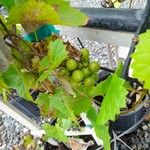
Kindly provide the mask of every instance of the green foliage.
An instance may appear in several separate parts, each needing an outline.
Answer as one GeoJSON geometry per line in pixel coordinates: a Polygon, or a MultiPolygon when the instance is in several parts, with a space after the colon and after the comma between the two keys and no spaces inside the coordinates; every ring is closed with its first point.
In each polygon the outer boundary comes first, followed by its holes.
{"type": "Polygon", "coordinates": [[[23,145],[26,149],[30,149],[31,147],[35,147],[36,144],[32,136],[30,135],[26,135],[25,137],[24,135],[23,141],[23,145]]]}
{"type": "MultiPolygon", "coordinates": [[[[36,100],[34,101],[40,109],[43,116],[57,118],[57,123],[53,126],[49,124],[44,124],[43,128],[46,132],[45,139],[54,138],[61,142],[67,142],[68,138],[64,134],[64,130],[67,130],[74,125],[79,126],[77,119],[80,115],[83,112],[87,113],[87,116],[91,122],[97,136],[98,137],[103,140],[105,149],[110,150],[110,138],[108,130],[108,120],[114,120],[116,115],[120,114],[120,108],[125,107],[126,105],[126,96],[127,92],[124,87],[125,83],[123,79],[119,78],[122,70],[122,65],[117,69],[116,73],[112,74],[104,81],[94,86],[98,71],[100,67],[97,62],[89,62],[89,51],[83,48],[80,52],[75,50],[74,48],[64,44],[63,40],[54,36],[52,36],[39,42],[37,37],[37,43],[24,43],[26,42],[16,40],[15,42],[17,49],[11,49],[13,57],[13,63],[0,77],[0,91],[6,98],[7,90],[11,89],[16,89],[19,95],[26,99],[33,100],[29,91],[31,88],[40,92],[36,100]],[[92,105],[94,97],[100,95],[104,97],[98,112],[92,105]],[[72,61],[67,61],[67,56],[72,61]]],[[[42,25],[48,23],[53,24],[70,25],[77,26],[86,24],[88,19],[85,14],[74,8],[71,8],[68,2],[64,0],[20,0],[7,0],[9,1],[0,0],[6,6],[9,11],[8,23],[13,24],[21,23],[27,32],[32,32],[42,25]]],[[[32,144],[32,140],[31,137],[27,137],[27,141],[25,145],[32,144]]],[[[150,62],[143,52],[142,56],[145,57],[144,63],[150,62]]],[[[146,44],[150,43],[145,38],[141,36],[144,40],[146,44]]],[[[149,66],[147,66],[146,72],[149,73],[149,66]]],[[[145,86],[150,81],[141,80],[146,82],[145,86]]],[[[143,48],[143,44],[137,48],[143,48]]],[[[148,53],[148,49],[144,51],[148,53]]],[[[148,34],[147,38],[149,38],[148,34]]]]}
{"type": "Polygon", "coordinates": [[[92,107],[88,110],[87,115],[88,119],[90,120],[97,136],[99,138],[103,140],[105,150],[110,150],[110,139],[111,139],[109,134],[109,130],[108,126],[99,124],[97,124],[96,120],[98,119],[98,115],[97,112],[94,107],[92,107]]]}
{"type": "Polygon", "coordinates": [[[123,87],[125,81],[117,76],[116,74],[112,74],[114,75],[110,75],[107,80],[106,80],[101,83],[102,85],[102,91],[104,95],[104,98],[101,105],[99,114],[98,115],[97,123],[102,125],[106,123],[110,120],[114,121],[116,116],[116,115],[120,113],[120,108],[122,108],[126,107],[126,100],[127,90],[123,87]]]}
{"type": "Polygon", "coordinates": [[[61,20],[61,24],[63,25],[67,25],[76,26],[85,25],[87,23],[88,19],[88,18],[85,14],[81,12],[77,9],[70,7],[70,6],[69,2],[68,2],[64,0],[43,0],[46,2],[52,5],[56,11],[59,15],[61,20]]]}
{"type": "Polygon", "coordinates": [[[48,47],[49,49],[48,54],[50,61],[50,66],[51,70],[55,69],[55,68],[59,67],[59,66],[62,62],[65,58],[66,60],[67,55],[66,46],[64,45],[62,40],[59,39],[55,40],[53,43],[52,41],[48,47]]]}
{"type": "Polygon", "coordinates": [[[146,89],[150,89],[150,76],[149,78],[150,74],[150,43],[149,45],[150,41],[150,30],[147,30],[147,32],[140,35],[139,36],[139,43],[136,47],[136,51],[131,55],[133,56],[131,56],[133,60],[131,64],[131,68],[133,69],[133,73],[132,75],[133,77],[138,79],[143,82],[144,82],[144,86],[146,89]]]}
{"type": "Polygon", "coordinates": [[[65,142],[65,144],[68,140],[68,139],[64,134],[64,129],[63,129],[57,124],[54,126],[53,126],[49,124],[44,124],[43,126],[43,130],[44,129],[46,133],[45,137],[46,139],[51,138],[55,138],[57,140],[61,142],[65,142]]]}
{"type": "Polygon", "coordinates": [[[20,4],[25,2],[27,0],[0,0],[0,4],[1,4],[6,7],[6,8],[8,11],[13,7],[20,4]]]}
{"type": "Polygon", "coordinates": [[[90,89],[88,95],[89,93],[89,96],[93,97],[93,98],[100,95],[103,95],[103,83],[98,83],[98,84],[90,89]]]}
{"type": "Polygon", "coordinates": [[[47,115],[50,109],[52,109],[50,106],[50,97],[49,99],[50,95],[45,93],[40,93],[37,99],[36,98],[36,102],[40,108],[44,108],[42,109],[41,110],[41,114],[43,115],[47,115]]]}
{"type": "Polygon", "coordinates": [[[94,127],[97,137],[103,140],[104,148],[106,150],[111,150],[110,147],[111,142],[110,144],[110,142],[111,138],[109,134],[109,127],[105,125],[96,125],[98,126],[94,126],[94,127]]]}
{"type": "Polygon", "coordinates": [[[79,90],[76,94],[76,98],[74,98],[73,107],[72,108],[74,112],[76,115],[80,115],[82,112],[86,112],[90,107],[92,103],[92,100],[82,92],[79,92],[79,90]]]}
{"type": "Polygon", "coordinates": [[[44,72],[44,77],[42,73],[42,75],[39,79],[40,81],[45,79],[48,75],[62,63],[62,61],[66,59],[67,55],[66,46],[64,46],[63,41],[59,39],[55,40],[54,42],[50,42],[49,46],[48,47],[48,53],[39,63],[39,69],[40,73],[42,71],[49,70],[46,72],[44,72]]]}
{"type": "Polygon", "coordinates": [[[5,90],[8,88],[7,84],[5,83],[3,78],[2,78],[0,74],[0,94],[5,90]]]}
{"type": "Polygon", "coordinates": [[[66,95],[65,91],[61,88],[57,88],[56,90],[55,88],[54,95],[50,95],[45,93],[41,93],[38,97],[36,101],[36,104],[37,102],[38,106],[44,108],[41,110],[43,110],[45,114],[49,114],[47,113],[51,110],[54,110],[57,114],[57,116],[64,117],[64,118],[68,118],[68,117],[72,119],[73,121],[75,118],[73,112],[71,111],[68,104],[67,105],[67,101],[70,97],[71,100],[71,96],[70,95],[66,95]]]}
{"type": "Polygon", "coordinates": [[[10,87],[8,88],[12,88],[17,90],[17,91],[20,96],[29,100],[32,100],[32,98],[29,92],[29,89],[33,87],[34,83],[33,84],[34,80],[35,80],[33,75],[31,74],[25,73],[21,73],[20,70],[17,69],[14,65],[10,65],[10,67],[3,73],[2,77],[5,84],[6,85],[10,87]]]}

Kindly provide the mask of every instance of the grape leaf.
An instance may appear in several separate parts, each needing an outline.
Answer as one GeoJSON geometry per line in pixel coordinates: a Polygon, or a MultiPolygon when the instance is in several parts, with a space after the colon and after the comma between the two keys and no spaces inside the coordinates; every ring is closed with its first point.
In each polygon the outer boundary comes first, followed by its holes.
{"type": "Polygon", "coordinates": [[[47,123],[43,125],[43,129],[44,129],[46,133],[45,137],[46,139],[51,138],[53,138],[59,141],[60,142],[65,142],[65,144],[68,140],[68,139],[64,134],[64,130],[57,124],[54,126],[51,125],[47,123]]]}
{"type": "Polygon", "coordinates": [[[110,141],[111,137],[110,139],[109,131],[109,127],[105,125],[96,125],[98,126],[94,126],[95,132],[97,136],[98,137],[103,140],[104,148],[106,150],[111,150],[110,147],[110,143],[111,145],[110,141]]]}
{"type": "Polygon", "coordinates": [[[64,45],[62,40],[60,39],[59,39],[55,40],[56,41],[50,43],[48,47],[49,50],[48,53],[50,63],[51,67],[50,65],[51,70],[55,69],[55,68],[59,67],[59,66],[62,62],[62,61],[66,59],[67,55],[66,46],[64,45]]]}
{"type": "Polygon", "coordinates": [[[25,2],[27,0],[0,0],[0,4],[1,4],[6,7],[7,10],[9,11],[12,7],[20,4],[25,2]]]}
{"type": "Polygon", "coordinates": [[[149,79],[150,75],[150,43],[149,45],[150,41],[150,30],[147,30],[147,32],[140,35],[139,36],[139,43],[136,47],[136,50],[135,51],[131,56],[133,60],[131,64],[131,69],[132,67],[133,71],[132,77],[136,78],[143,82],[144,82],[144,88],[149,89],[150,89],[150,77],[149,79]]]}
{"type": "Polygon", "coordinates": [[[61,24],[63,25],[67,25],[76,26],[85,25],[87,23],[88,19],[88,18],[84,13],[80,12],[80,10],[70,7],[70,6],[69,2],[62,0],[45,0],[45,2],[50,3],[52,5],[59,15],[61,20],[61,24]]]}
{"type": "Polygon", "coordinates": [[[49,94],[44,93],[40,93],[37,98],[35,102],[37,104],[38,104],[39,107],[44,109],[41,110],[41,113],[44,115],[48,114],[49,110],[49,109],[53,109],[51,108],[50,107],[50,103],[49,94]]]}
{"type": "Polygon", "coordinates": [[[67,118],[69,117],[73,120],[75,120],[75,117],[72,110],[70,108],[66,101],[69,99],[71,99],[71,96],[66,94],[64,90],[61,88],[57,88],[56,90],[55,88],[54,95],[50,95],[45,93],[41,93],[38,97],[36,101],[36,104],[37,102],[38,106],[44,108],[41,110],[43,110],[45,114],[49,112],[51,109],[55,111],[56,113],[57,111],[57,115],[61,117],[67,118]]]}
{"type": "Polygon", "coordinates": [[[7,84],[5,83],[1,75],[0,76],[0,94],[5,90],[9,89],[8,88],[7,84]]]}
{"type": "Polygon", "coordinates": [[[89,96],[93,97],[93,98],[97,96],[103,95],[103,83],[98,83],[97,85],[93,87],[89,90],[88,89],[89,93],[89,96]]]}
{"type": "Polygon", "coordinates": [[[69,119],[61,118],[57,118],[57,122],[60,126],[61,127],[65,130],[69,130],[72,126],[73,125],[71,120],[69,119]]]}
{"type": "Polygon", "coordinates": [[[46,56],[39,62],[39,71],[42,71],[48,69],[50,65],[49,58],[50,57],[46,56]]]}
{"type": "Polygon", "coordinates": [[[104,125],[98,125],[96,121],[98,117],[97,110],[96,112],[95,108],[92,107],[88,110],[87,115],[88,118],[91,122],[93,127],[98,138],[102,139],[104,144],[104,149],[106,150],[110,150],[110,139],[112,138],[110,138],[108,126],[104,125]]]}
{"type": "Polygon", "coordinates": [[[44,1],[30,0],[29,0],[25,2],[27,3],[20,4],[22,5],[17,5],[12,8],[9,13],[8,22],[11,24],[18,24],[18,23],[22,24],[26,31],[29,32],[33,32],[39,27],[44,24],[48,23],[53,24],[58,24],[60,23],[60,19],[59,16],[52,6],[50,4],[46,4],[44,1]]]}
{"type": "Polygon", "coordinates": [[[64,45],[62,40],[58,39],[56,40],[55,41],[50,43],[48,47],[49,51],[48,50],[48,55],[43,58],[39,63],[39,70],[40,72],[46,70],[47,70],[47,72],[43,72],[44,74],[46,73],[46,75],[43,76],[44,75],[42,74],[42,77],[39,78],[39,80],[44,80],[44,78],[46,78],[55,68],[59,67],[59,66],[62,62],[63,61],[66,59],[67,55],[66,46],[64,45]]]}
{"type": "Polygon", "coordinates": [[[32,100],[31,94],[29,92],[30,89],[33,84],[32,84],[34,81],[35,80],[33,76],[28,74],[28,75],[20,72],[14,65],[10,65],[8,69],[8,70],[5,71],[2,75],[2,77],[4,81],[7,85],[8,86],[11,88],[16,89],[19,95],[24,98],[30,100],[32,100]]]}
{"type": "Polygon", "coordinates": [[[72,104],[73,107],[72,108],[74,112],[76,115],[80,115],[80,113],[85,112],[89,109],[92,104],[92,100],[88,97],[84,95],[83,94],[78,92],[77,94],[76,92],[76,98],[72,99],[74,100],[72,104]]]}
{"type": "Polygon", "coordinates": [[[85,112],[89,109],[92,104],[92,98],[87,94],[89,94],[89,90],[92,88],[86,87],[81,84],[81,85],[76,88],[73,88],[75,94],[76,95],[72,97],[72,100],[68,100],[68,103],[70,103],[70,106],[76,115],[80,115],[80,113],[85,112]]]}
{"type": "Polygon", "coordinates": [[[125,81],[124,80],[120,78],[114,73],[114,74],[109,76],[108,79],[102,82],[103,86],[104,99],[103,100],[101,105],[99,115],[98,113],[97,123],[102,125],[106,123],[110,120],[114,121],[116,116],[116,115],[120,113],[120,108],[122,108],[126,107],[126,100],[127,90],[123,87],[125,81]]]}

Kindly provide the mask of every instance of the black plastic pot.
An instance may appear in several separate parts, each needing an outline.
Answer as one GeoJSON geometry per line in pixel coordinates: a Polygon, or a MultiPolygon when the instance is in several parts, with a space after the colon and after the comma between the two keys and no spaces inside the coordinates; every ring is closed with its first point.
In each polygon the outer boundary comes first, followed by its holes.
{"type": "Polygon", "coordinates": [[[143,106],[144,102],[141,102],[141,103],[131,110],[127,110],[129,111],[125,113],[121,112],[121,113],[118,118],[117,118],[115,122],[111,122],[110,125],[112,130],[119,132],[123,132],[129,129],[134,126],[136,126],[133,129],[128,132],[128,133],[132,132],[138,127],[141,122],[140,121],[143,117],[144,116],[144,112],[145,108],[143,106]]]}
{"type": "MultiPolygon", "coordinates": [[[[134,126],[135,126],[135,127],[127,133],[132,132],[138,127],[141,122],[140,121],[143,117],[145,115],[144,111],[145,113],[144,103],[145,103],[144,99],[146,98],[143,98],[143,101],[142,101],[134,107],[130,109],[123,111],[121,111],[121,113],[118,117],[114,122],[110,122],[110,126],[111,130],[113,130],[119,132],[123,132],[134,126]]],[[[99,80],[96,82],[100,82],[106,79],[113,71],[109,70],[105,71],[102,71],[99,75],[99,80]]]]}
{"type": "Polygon", "coordinates": [[[17,98],[19,97],[12,99],[10,100],[10,104],[12,105],[28,117],[38,123],[40,122],[40,111],[38,107],[33,103],[22,98],[17,98]]]}

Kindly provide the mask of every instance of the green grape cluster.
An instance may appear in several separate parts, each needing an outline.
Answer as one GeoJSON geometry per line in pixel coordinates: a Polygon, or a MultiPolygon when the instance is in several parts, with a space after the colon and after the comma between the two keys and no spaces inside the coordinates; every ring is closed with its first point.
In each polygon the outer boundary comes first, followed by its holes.
{"type": "Polygon", "coordinates": [[[59,71],[59,72],[61,76],[65,76],[68,80],[69,79],[73,87],[77,87],[78,85],[83,84],[85,86],[94,86],[95,82],[98,78],[98,72],[100,68],[100,67],[99,63],[94,61],[95,62],[90,62],[89,55],[89,50],[88,50],[85,48],[84,48],[80,50],[81,58],[80,62],[72,58],[67,59],[64,64],[64,65],[59,71]]]}

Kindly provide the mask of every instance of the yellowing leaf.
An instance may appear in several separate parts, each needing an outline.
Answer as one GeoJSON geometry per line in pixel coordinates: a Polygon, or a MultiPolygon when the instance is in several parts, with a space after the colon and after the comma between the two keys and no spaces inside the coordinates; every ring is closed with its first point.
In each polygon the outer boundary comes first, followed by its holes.
{"type": "Polygon", "coordinates": [[[69,99],[71,100],[71,96],[66,94],[64,90],[61,88],[57,88],[56,90],[55,88],[54,95],[50,95],[45,93],[41,93],[38,97],[36,101],[36,102],[40,108],[41,106],[44,114],[45,114],[52,110],[53,111],[56,113],[57,113],[57,115],[65,118],[70,117],[73,121],[75,118],[75,117],[72,110],[70,108],[66,101],[69,99]]]}
{"type": "Polygon", "coordinates": [[[55,9],[59,15],[61,20],[61,23],[59,24],[66,25],[76,26],[85,25],[87,23],[88,19],[88,18],[85,13],[80,12],[80,10],[70,7],[70,3],[64,0],[45,0],[45,2],[50,3],[55,9]]]}
{"type": "Polygon", "coordinates": [[[8,21],[9,23],[14,24],[18,24],[18,23],[22,24],[24,28],[25,28],[27,32],[32,32],[36,30],[39,26],[47,23],[54,24],[58,24],[60,23],[60,19],[57,13],[54,9],[50,4],[47,4],[43,1],[31,0],[29,0],[22,4],[17,5],[11,9],[9,14],[8,21]]]}
{"type": "Polygon", "coordinates": [[[133,60],[131,64],[131,69],[132,67],[133,71],[132,77],[136,78],[143,82],[144,82],[144,88],[149,89],[150,89],[150,30],[147,30],[147,32],[140,35],[139,36],[139,43],[136,47],[136,51],[131,55],[133,56],[131,56],[133,60]]]}

